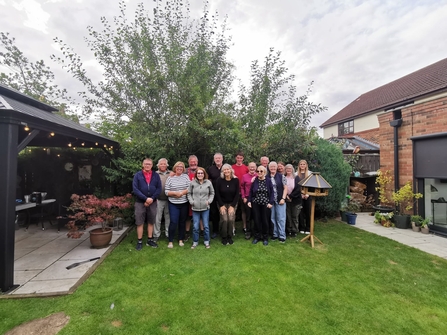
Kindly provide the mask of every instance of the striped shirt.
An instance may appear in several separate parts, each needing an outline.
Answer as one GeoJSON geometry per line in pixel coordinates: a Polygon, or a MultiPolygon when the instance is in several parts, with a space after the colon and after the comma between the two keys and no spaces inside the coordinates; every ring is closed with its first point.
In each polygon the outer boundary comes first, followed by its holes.
{"type": "Polygon", "coordinates": [[[173,197],[168,196],[168,192],[173,191],[180,191],[187,190],[189,186],[190,182],[189,178],[187,174],[183,174],[179,176],[175,175],[171,177],[168,177],[168,178],[165,185],[165,193],[168,197],[168,199],[171,203],[176,204],[180,204],[188,202],[186,194],[179,198],[173,197]]]}

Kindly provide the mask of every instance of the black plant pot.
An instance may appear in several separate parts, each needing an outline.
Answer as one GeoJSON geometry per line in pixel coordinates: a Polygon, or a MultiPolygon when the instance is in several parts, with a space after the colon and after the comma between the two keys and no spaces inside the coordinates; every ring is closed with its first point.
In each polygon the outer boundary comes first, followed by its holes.
{"type": "Polygon", "coordinates": [[[387,206],[373,206],[373,208],[375,211],[379,211],[381,213],[389,213],[394,211],[394,208],[387,206]]]}
{"type": "Polygon", "coordinates": [[[407,229],[411,227],[410,216],[408,215],[401,215],[397,214],[393,216],[394,220],[394,223],[396,228],[403,229],[407,229]]]}

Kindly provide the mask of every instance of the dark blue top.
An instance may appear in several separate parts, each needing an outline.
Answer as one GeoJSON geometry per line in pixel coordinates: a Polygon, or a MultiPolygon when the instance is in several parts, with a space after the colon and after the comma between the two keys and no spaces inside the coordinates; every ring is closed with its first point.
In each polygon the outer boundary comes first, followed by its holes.
{"type": "Polygon", "coordinates": [[[149,185],[147,183],[142,170],[140,170],[134,175],[133,182],[132,187],[133,185],[133,192],[136,197],[136,202],[146,202],[147,198],[152,198],[155,202],[160,194],[162,189],[162,185],[160,177],[158,173],[152,172],[152,176],[149,185]]]}
{"type": "MultiPolygon", "coordinates": [[[[248,198],[248,202],[253,202],[259,187],[259,179],[255,178],[251,186],[249,196],[248,198]]],[[[269,204],[273,205],[274,203],[273,186],[270,179],[269,178],[265,178],[268,192],[269,200],[269,204]]]]}

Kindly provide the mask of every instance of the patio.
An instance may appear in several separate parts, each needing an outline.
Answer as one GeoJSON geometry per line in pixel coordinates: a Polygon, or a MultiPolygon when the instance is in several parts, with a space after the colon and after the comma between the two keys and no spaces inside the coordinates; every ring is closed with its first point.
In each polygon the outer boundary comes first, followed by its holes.
{"type": "MultiPolygon", "coordinates": [[[[88,232],[78,239],[67,238],[65,228],[58,232],[57,226],[46,222],[44,231],[39,225],[30,225],[27,231],[23,226],[15,232],[14,277],[14,284],[20,286],[8,294],[15,296],[46,296],[70,294],[74,292],[79,285],[100,265],[103,260],[120,242],[131,228],[127,227],[119,231],[113,231],[113,236],[109,247],[98,249],[91,248],[88,232]],[[82,264],[69,270],[65,268],[74,263],[83,261],[100,256],[100,259],[82,264]]],[[[93,229],[98,227],[90,227],[93,229]]]]}

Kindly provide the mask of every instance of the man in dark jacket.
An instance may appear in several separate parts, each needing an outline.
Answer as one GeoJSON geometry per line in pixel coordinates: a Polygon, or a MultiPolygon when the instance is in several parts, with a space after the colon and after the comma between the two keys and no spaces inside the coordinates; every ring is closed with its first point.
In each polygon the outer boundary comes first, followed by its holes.
{"type": "Polygon", "coordinates": [[[138,242],[135,249],[139,251],[142,249],[142,241],[144,229],[144,223],[147,222],[148,226],[148,239],[146,245],[155,248],[159,247],[153,239],[153,235],[154,223],[156,222],[157,206],[157,199],[161,192],[162,188],[161,179],[157,173],[153,173],[152,169],[153,163],[152,159],[144,158],[142,165],[142,170],[137,172],[134,176],[133,181],[133,192],[136,197],[135,206],[135,219],[137,227],[137,232],[138,242]]]}

